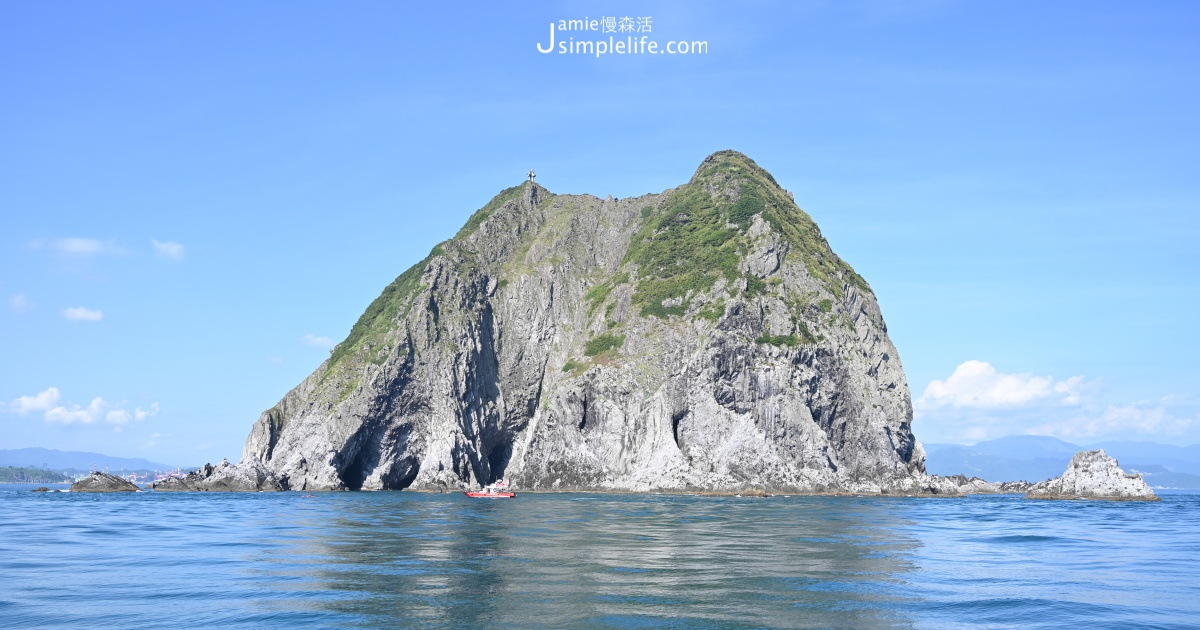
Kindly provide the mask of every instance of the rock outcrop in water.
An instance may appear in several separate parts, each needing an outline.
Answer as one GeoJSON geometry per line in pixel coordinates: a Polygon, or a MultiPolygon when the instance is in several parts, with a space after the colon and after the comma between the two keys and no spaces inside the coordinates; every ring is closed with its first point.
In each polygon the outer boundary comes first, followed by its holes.
{"type": "Polygon", "coordinates": [[[1027,491],[1026,498],[1039,499],[1066,499],[1085,498],[1096,499],[1154,501],[1159,499],[1145,482],[1140,474],[1130,474],[1123,471],[1116,460],[1102,450],[1080,451],[1072,459],[1062,476],[1035,484],[1027,491]]]}
{"type": "Polygon", "coordinates": [[[73,483],[70,487],[70,492],[135,492],[141,490],[138,486],[127,480],[104,472],[97,471],[92,473],[87,477],[73,483]]]}
{"type": "Polygon", "coordinates": [[[227,460],[223,460],[215,466],[209,464],[182,477],[169,477],[152,485],[152,489],[156,491],[278,491],[285,489],[272,472],[256,460],[245,460],[237,465],[233,465],[227,460]]]}
{"type": "Polygon", "coordinates": [[[471,217],[461,231],[387,286],[321,366],[258,419],[246,441],[242,465],[262,465],[290,489],[473,489],[502,477],[525,489],[666,490],[761,490],[795,492],[954,493],[955,485],[931,483],[923,468],[924,451],[911,432],[912,402],[902,366],[869,285],[831,250],[815,224],[769,174],[742,154],[726,151],[708,157],[687,184],[661,193],[623,199],[554,194],[530,182],[504,191],[471,217]]]}
{"type": "Polygon", "coordinates": [[[930,476],[931,485],[942,488],[944,494],[1018,494],[1027,492],[1033,484],[1025,480],[998,482],[990,482],[978,477],[969,477],[959,474],[947,476],[930,476]]]}

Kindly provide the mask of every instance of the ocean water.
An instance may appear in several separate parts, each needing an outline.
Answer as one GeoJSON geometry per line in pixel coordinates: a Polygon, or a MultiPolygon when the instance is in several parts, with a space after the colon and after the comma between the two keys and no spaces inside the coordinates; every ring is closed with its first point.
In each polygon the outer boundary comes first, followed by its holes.
{"type": "Polygon", "coordinates": [[[522,494],[513,500],[471,500],[459,494],[404,493],[221,493],[53,494],[28,492],[34,486],[0,486],[0,628],[469,628],[473,627],[718,628],[944,628],[979,627],[1196,628],[1200,623],[1200,493],[1164,493],[1161,503],[1049,502],[1002,496],[944,499],[821,497],[725,498],[661,495],[522,494]]]}

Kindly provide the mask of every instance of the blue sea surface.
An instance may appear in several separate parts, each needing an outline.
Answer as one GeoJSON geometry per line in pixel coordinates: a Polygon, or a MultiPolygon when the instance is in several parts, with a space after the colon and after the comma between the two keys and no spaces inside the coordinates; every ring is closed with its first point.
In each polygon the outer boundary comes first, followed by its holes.
{"type": "Polygon", "coordinates": [[[30,485],[0,485],[0,628],[470,628],[474,627],[723,628],[941,628],[982,627],[1195,628],[1200,622],[1200,493],[1164,492],[1160,503],[1025,500],[1019,496],[985,496],[955,499],[820,497],[735,498],[670,495],[523,494],[512,500],[472,500],[460,494],[376,493],[152,493],[120,494],[32,493],[30,485]]]}

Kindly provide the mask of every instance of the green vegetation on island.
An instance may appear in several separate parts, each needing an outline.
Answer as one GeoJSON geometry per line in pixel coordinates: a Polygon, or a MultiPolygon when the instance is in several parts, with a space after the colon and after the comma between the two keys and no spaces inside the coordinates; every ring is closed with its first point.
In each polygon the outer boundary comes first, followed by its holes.
{"type": "MultiPolygon", "coordinates": [[[[869,292],[869,286],[852,268],[833,253],[811,218],[778,186],[773,177],[745,156],[735,152],[720,152],[701,166],[691,181],[675,191],[663,208],[653,212],[643,209],[642,216],[645,221],[633,239],[622,264],[637,266],[638,281],[633,299],[641,315],[653,315],[661,318],[684,315],[697,294],[709,291],[721,277],[732,283],[742,277],[740,264],[751,243],[747,232],[758,214],[791,246],[792,255],[799,255],[811,275],[823,282],[835,296],[841,296],[843,282],[869,292]],[[732,181],[737,199],[711,191],[729,189],[732,181]]],[[[594,306],[604,300],[613,287],[629,280],[624,273],[595,288],[588,296],[594,306]]],[[[768,282],[752,275],[745,278],[745,295],[755,297],[767,294],[768,282]]],[[[707,320],[715,314],[711,306],[702,314],[707,320]]],[[[821,304],[822,311],[832,307],[828,299],[821,304]]]]}
{"type": "Polygon", "coordinates": [[[597,336],[588,341],[585,347],[585,355],[590,356],[595,356],[607,351],[619,348],[624,344],[625,339],[625,335],[616,336],[610,333],[606,333],[597,336]]]}
{"type": "Polygon", "coordinates": [[[0,467],[0,483],[69,483],[73,481],[72,477],[53,471],[39,468],[17,467],[0,467]]]}

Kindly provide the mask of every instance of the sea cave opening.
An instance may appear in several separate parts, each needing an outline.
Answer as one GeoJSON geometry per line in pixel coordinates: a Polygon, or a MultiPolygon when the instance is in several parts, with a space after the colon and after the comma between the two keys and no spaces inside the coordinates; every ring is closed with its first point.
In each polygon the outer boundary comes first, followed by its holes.
{"type": "Polygon", "coordinates": [[[506,440],[491,448],[488,454],[489,474],[488,483],[493,483],[504,478],[504,474],[510,461],[513,450],[513,444],[511,440],[506,440]]]}

